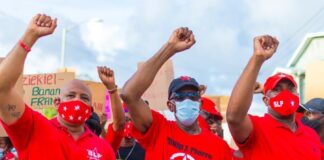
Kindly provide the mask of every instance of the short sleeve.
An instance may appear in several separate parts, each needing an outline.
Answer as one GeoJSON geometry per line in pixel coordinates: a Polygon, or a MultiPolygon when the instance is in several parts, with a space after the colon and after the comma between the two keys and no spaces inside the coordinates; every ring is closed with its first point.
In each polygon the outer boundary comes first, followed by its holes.
{"type": "Polygon", "coordinates": [[[250,117],[252,124],[253,122],[253,128],[250,134],[246,140],[244,141],[246,142],[241,143],[234,139],[234,140],[236,144],[239,148],[239,149],[250,148],[254,145],[257,140],[256,141],[257,137],[256,134],[260,128],[258,127],[260,127],[259,123],[259,119],[258,117],[249,115],[249,119],[250,117]]]}
{"type": "Polygon", "coordinates": [[[152,146],[155,145],[156,140],[156,138],[157,140],[161,133],[161,126],[163,126],[166,122],[167,120],[159,113],[155,111],[151,110],[152,115],[153,119],[152,123],[148,130],[144,134],[142,133],[134,127],[133,126],[132,131],[131,133],[134,138],[137,139],[141,146],[145,149],[147,149],[152,146]]]}
{"type": "Polygon", "coordinates": [[[117,132],[115,131],[114,130],[112,126],[113,125],[112,123],[108,125],[108,128],[107,133],[105,138],[107,142],[111,145],[112,148],[115,153],[117,152],[120,146],[121,142],[123,138],[123,135],[124,131],[122,130],[117,132]]]}
{"type": "Polygon", "coordinates": [[[1,122],[4,128],[12,142],[16,149],[18,151],[22,150],[26,148],[30,142],[31,137],[33,133],[34,125],[34,112],[36,112],[32,110],[26,105],[25,104],[25,109],[23,114],[17,121],[12,124],[9,125],[5,124],[1,119],[1,122]]]}

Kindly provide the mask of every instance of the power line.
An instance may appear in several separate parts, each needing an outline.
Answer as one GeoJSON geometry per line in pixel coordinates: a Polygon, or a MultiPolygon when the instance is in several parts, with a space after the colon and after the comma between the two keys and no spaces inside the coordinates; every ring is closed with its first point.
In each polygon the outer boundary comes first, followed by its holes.
{"type": "MultiPolygon", "coordinates": [[[[294,45],[296,45],[297,41],[294,41],[295,37],[301,36],[305,34],[305,32],[308,32],[312,27],[313,29],[315,25],[313,24],[317,24],[318,21],[315,20],[320,19],[324,10],[324,4],[319,10],[304,23],[286,40],[283,44],[283,47],[280,52],[281,52],[281,58],[275,63],[280,64],[284,61],[287,60],[288,57],[291,56],[291,51],[295,48],[294,45]],[[301,31],[305,30],[304,31],[304,32],[301,31]]],[[[274,68],[271,67],[273,67],[272,65],[268,65],[268,66],[264,68],[262,72],[268,72],[274,68]]]]}

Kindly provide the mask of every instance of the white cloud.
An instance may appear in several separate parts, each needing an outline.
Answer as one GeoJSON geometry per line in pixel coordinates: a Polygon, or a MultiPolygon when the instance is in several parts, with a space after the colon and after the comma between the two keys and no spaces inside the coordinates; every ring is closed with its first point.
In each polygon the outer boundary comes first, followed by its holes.
{"type": "MultiPolygon", "coordinates": [[[[7,45],[9,44],[4,44],[0,43],[0,57],[5,57],[9,51],[10,51],[13,46],[7,45]]],[[[0,35],[1,37],[1,32],[0,35]]]]}
{"type": "MultiPolygon", "coordinates": [[[[317,11],[324,3],[320,1],[312,1],[276,0],[272,1],[260,0],[227,1],[217,0],[204,0],[200,1],[192,0],[187,1],[161,0],[154,1],[150,0],[118,2],[113,1],[83,2],[76,3],[72,1],[54,0],[38,5],[38,0],[20,1],[23,5],[19,6],[15,5],[20,0],[2,1],[3,11],[12,17],[3,20],[9,27],[0,30],[0,38],[2,43],[8,40],[4,37],[19,37],[16,32],[18,25],[9,20],[13,17],[21,18],[23,22],[28,22],[33,12],[48,11],[59,17],[59,27],[63,27],[70,23],[76,23],[98,17],[104,19],[104,24],[88,24],[81,28],[81,34],[76,36],[85,43],[74,43],[70,41],[69,53],[81,52],[80,63],[76,66],[77,72],[86,73],[97,79],[94,71],[96,64],[108,64],[122,71],[117,74],[124,79],[119,79],[120,86],[131,75],[138,61],[142,61],[153,55],[167,39],[174,28],[181,26],[190,26],[196,35],[197,42],[193,48],[174,57],[175,71],[176,75],[190,75],[209,86],[209,93],[229,94],[252,52],[252,37],[258,34],[268,33],[277,35],[282,42],[292,36],[292,33],[317,11]]],[[[52,71],[58,61],[56,56],[60,46],[54,46],[58,49],[47,47],[51,44],[43,44],[38,47],[39,51],[29,56],[26,71],[31,72],[42,71],[47,72],[52,71]],[[42,52],[49,53],[45,58],[42,52]],[[39,63],[45,59],[46,62],[39,63]]],[[[7,42],[0,45],[0,51],[7,53],[12,46],[7,47],[7,42]]],[[[269,72],[278,64],[267,63],[269,72]]],[[[316,23],[311,23],[315,27],[320,27],[320,20],[316,23]]],[[[300,38],[296,37],[292,40],[297,43],[300,38]]],[[[284,58],[277,56],[272,58],[281,58],[284,63],[284,58]]],[[[54,42],[59,44],[59,37],[54,42]]],[[[289,51],[286,56],[289,57],[289,51]]],[[[305,31],[300,34],[304,35],[305,31]]]]}
{"type": "Polygon", "coordinates": [[[94,52],[97,57],[98,62],[112,61],[112,57],[113,57],[118,54],[118,51],[121,50],[126,49],[126,45],[127,41],[126,38],[126,34],[121,26],[117,25],[104,26],[103,24],[99,23],[88,23],[86,27],[86,30],[81,36],[86,45],[90,48],[94,49],[97,52],[94,52]]]}
{"type": "MultiPolygon", "coordinates": [[[[279,37],[282,41],[292,36],[296,36],[297,35],[292,35],[298,28],[302,26],[313,16],[318,16],[316,14],[320,8],[322,8],[324,3],[321,1],[309,1],[281,0],[274,0],[270,2],[266,0],[244,0],[244,2],[247,6],[248,18],[246,19],[247,29],[253,34],[261,34],[268,33],[273,34],[279,37]]],[[[303,32],[301,32],[301,35],[304,35],[310,28],[305,27],[303,32]]],[[[316,26],[320,23],[312,22],[311,28],[312,27],[316,26]]]]}
{"type": "Polygon", "coordinates": [[[255,115],[262,116],[266,113],[267,113],[267,107],[262,100],[262,95],[254,95],[254,96],[251,106],[249,110],[249,114],[255,115]]]}
{"type": "Polygon", "coordinates": [[[54,57],[54,53],[50,53],[50,51],[47,51],[43,49],[36,47],[34,47],[30,53],[28,55],[25,63],[24,74],[46,73],[52,72],[56,72],[60,63],[58,58],[55,55],[54,57]]]}
{"type": "Polygon", "coordinates": [[[223,74],[215,75],[211,74],[213,75],[210,75],[209,81],[213,83],[217,82],[226,81],[228,79],[227,75],[223,74]]]}

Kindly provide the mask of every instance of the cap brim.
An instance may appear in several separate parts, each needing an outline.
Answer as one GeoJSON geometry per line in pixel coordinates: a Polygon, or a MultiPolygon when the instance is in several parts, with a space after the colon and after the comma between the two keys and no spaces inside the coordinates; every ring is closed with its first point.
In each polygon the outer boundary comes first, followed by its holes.
{"type": "Polygon", "coordinates": [[[299,106],[297,110],[297,112],[302,113],[305,111],[309,111],[307,107],[304,106],[306,105],[300,104],[299,105],[299,106]]]}
{"type": "Polygon", "coordinates": [[[216,114],[212,114],[218,118],[216,119],[223,120],[223,117],[218,113],[216,114]]]}

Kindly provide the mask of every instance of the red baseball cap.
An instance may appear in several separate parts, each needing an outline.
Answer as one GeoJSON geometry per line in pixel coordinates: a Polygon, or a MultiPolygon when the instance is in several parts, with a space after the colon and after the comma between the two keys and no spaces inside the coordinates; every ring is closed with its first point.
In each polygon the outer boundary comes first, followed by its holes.
{"type": "Polygon", "coordinates": [[[292,76],[288,74],[282,73],[277,73],[274,75],[269,77],[264,84],[264,94],[268,93],[266,92],[273,89],[278,83],[280,81],[284,79],[286,79],[290,81],[294,84],[295,87],[297,87],[297,84],[292,76]]]}
{"type": "Polygon", "coordinates": [[[213,115],[214,115],[220,120],[224,119],[223,118],[219,111],[216,110],[216,104],[210,99],[205,97],[201,97],[202,109],[213,115]]]}

